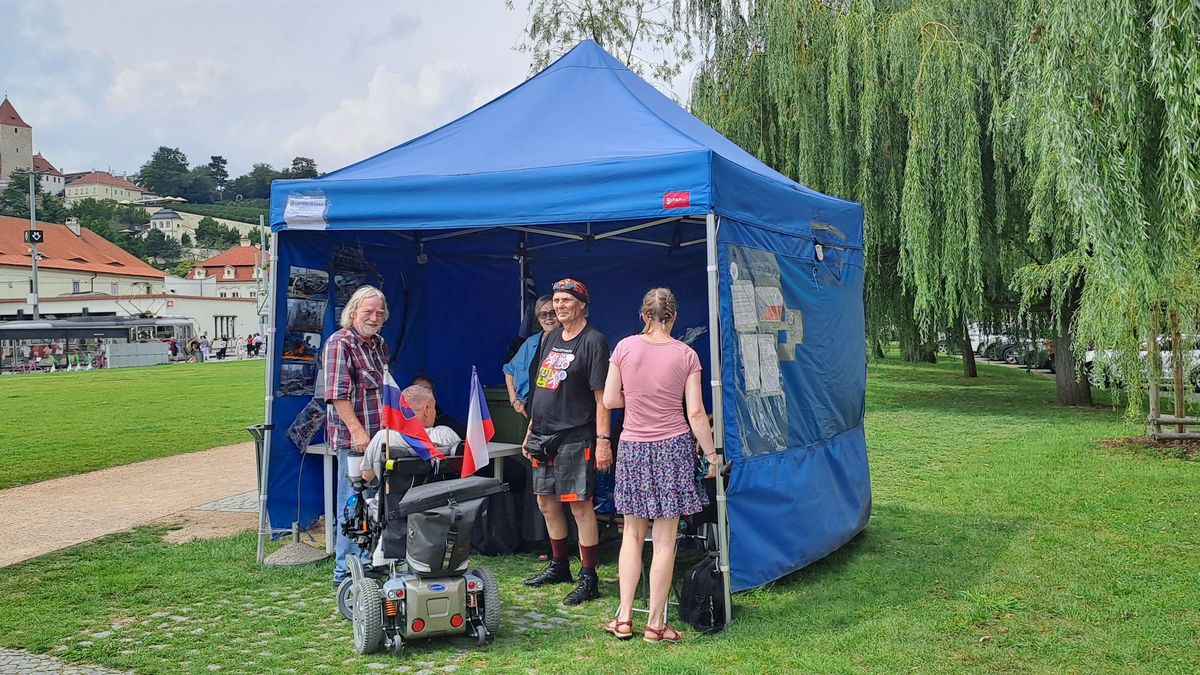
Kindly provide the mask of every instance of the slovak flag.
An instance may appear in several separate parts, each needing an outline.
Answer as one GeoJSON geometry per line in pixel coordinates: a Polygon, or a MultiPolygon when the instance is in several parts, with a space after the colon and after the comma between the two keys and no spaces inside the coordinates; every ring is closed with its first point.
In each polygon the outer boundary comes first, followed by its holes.
{"type": "Polygon", "coordinates": [[[382,423],[384,427],[398,432],[413,451],[424,460],[444,459],[445,455],[435,447],[423,425],[404,397],[401,389],[397,384],[391,374],[387,371],[382,389],[382,423]]]}
{"type": "Polygon", "coordinates": [[[494,435],[494,427],[484,395],[478,379],[476,370],[473,365],[470,392],[469,409],[466,430],[465,446],[461,477],[466,477],[473,474],[490,462],[487,444],[494,435]]]}

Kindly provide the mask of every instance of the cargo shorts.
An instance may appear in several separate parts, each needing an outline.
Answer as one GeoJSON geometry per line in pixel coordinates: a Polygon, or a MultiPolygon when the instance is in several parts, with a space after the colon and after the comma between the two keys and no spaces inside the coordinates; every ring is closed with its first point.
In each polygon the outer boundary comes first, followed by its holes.
{"type": "Polygon", "coordinates": [[[533,467],[533,493],[539,495],[556,495],[561,502],[581,502],[591,500],[595,493],[596,472],[595,465],[595,436],[583,439],[563,442],[552,460],[542,462],[531,460],[533,467]]]}

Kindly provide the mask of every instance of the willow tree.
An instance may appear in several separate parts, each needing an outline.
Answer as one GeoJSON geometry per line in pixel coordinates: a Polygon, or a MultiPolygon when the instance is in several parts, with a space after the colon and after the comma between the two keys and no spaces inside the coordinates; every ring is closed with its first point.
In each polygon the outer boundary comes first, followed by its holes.
{"type": "Polygon", "coordinates": [[[1200,154],[1195,146],[1200,123],[1200,9],[1193,0],[1129,0],[1099,4],[1078,0],[1051,3],[1023,0],[1017,3],[1014,46],[1006,67],[1007,100],[1001,105],[1007,161],[1017,177],[1016,189],[1026,196],[1031,219],[1030,239],[1048,251],[1048,261],[1023,268],[1016,278],[1027,304],[1048,297],[1056,320],[1078,354],[1092,344],[1117,348],[1124,356],[1121,370],[1129,387],[1139,387],[1141,370],[1137,355],[1143,341],[1164,331],[1165,317],[1173,313],[1186,330],[1196,331],[1200,302],[1198,214],[1200,210],[1200,154]]]}
{"type": "MultiPolygon", "coordinates": [[[[866,224],[868,328],[877,339],[897,330],[909,356],[918,356],[937,334],[960,335],[967,320],[1022,313],[1029,324],[1045,309],[1053,321],[1060,402],[1089,404],[1090,391],[1073,358],[1091,343],[1125,348],[1127,382],[1137,385],[1137,340],[1161,330],[1163,316],[1175,311],[1185,326],[1196,326],[1200,240],[1196,230],[1200,160],[1191,137],[1200,126],[1199,11],[1192,0],[1127,0],[1108,3],[977,0],[863,0],[675,0],[670,6],[676,34],[704,45],[705,58],[692,86],[692,112],[778,170],[818,190],[864,203],[866,224]]],[[[559,4],[596,5],[602,0],[535,0],[530,10],[559,4]]],[[[969,347],[964,346],[964,368],[973,371],[969,347]]],[[[643,3],[664,12],[665,3],[643,3]]]]}
{"type": "Polygon", "coordinates": [[[990,121],[1005,46],[1006,4],[992,1],[823,3],[805,0],[639,2],[635,0],[532,0],[525,48],[535,53],[535,68],[581,37],[591,37],[619,55],[636,54],[639,40],[675,63],[686,56],[680,45],[705,44],[706,56],[693,83],[692,112],[770,165],[812,188],[865,204],[867,322],[875,345],[897,333],[907,360],[931,359],[939,334],[961,344],[966,374],[976,374],[965,324],[986,314],[994,291],[984,281],[1002,279],[1001,290],[1007,292],[1008,273],[999,267],[1013,259],[997,222],[993,180],[990,121]],[[649,33],[633,28],[653,16],[649,33]],[[673,35],[668,43],[650,35],[673,35]]]}
{"type": "Polygon", "coordinates": [[[1007,296],[1008,265],[1029,262],[1020,257],[1020,231],[1004,227],[997,192],[1008,184],[995,176],[991,117],[997,98],[1009,22],[1005,3],[977,1],[824,3],[800,0],[766,0],[748,4],[698,0],[690,5],[691,29],[713,48],[693,87],[693,112],[794,179],[819,190],[863,203],[867,254],[866,297],[869,328],[878,341],[896,330],[909,360],[928,355],[939,333],[960,344],[967,375],[976,374],[966,330],[967,323],[990,314],[993,301],[1007,296]]]}

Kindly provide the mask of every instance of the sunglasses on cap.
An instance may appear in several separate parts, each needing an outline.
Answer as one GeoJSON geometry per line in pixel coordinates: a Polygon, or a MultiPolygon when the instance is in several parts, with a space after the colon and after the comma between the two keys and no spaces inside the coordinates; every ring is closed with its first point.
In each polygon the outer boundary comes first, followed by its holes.
{"type": "Polygon", "coordinates": [[[586,294],[587,291],[583,284],[574,280],[569,279],[556,282],[552,286],[552,291],[577,291],[586,294]]]}

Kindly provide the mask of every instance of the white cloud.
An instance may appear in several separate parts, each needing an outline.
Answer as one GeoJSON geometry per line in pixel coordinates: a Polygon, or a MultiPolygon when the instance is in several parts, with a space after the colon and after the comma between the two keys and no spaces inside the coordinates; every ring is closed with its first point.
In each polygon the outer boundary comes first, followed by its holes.
{"type": "Polygon", "coordinates": [[[324,172],[404,141],[462,114],[520,82],[527,72],[528,56],[511,50],[526,20],[523,1],[511,12],[502,3],[473,0],[364,0],[347,12],[345,4],[303,0],[214,0],[166,3],[161,0],[124,0],[114,3],[61,0],[4,0],[0,28],[0,86],[34,130],[34,146],[64,170],[107,169],[135,171],[160,144],[182,149],[194,165],[217,153],[227,157],[231,174],[247,172],[255,161],[284,167],[296,155],[313,157],[324,172]]]}
{"type": "Polygon", "coordinates": [[[208,58],[189,62],[162,60],[149,61],[118,72],[106,94],[108,102],[119,109],[128,111],[157,107],[166,102],[172,107],[194,107],[214,93],[218,81],[228,67],[208,58]]]}
{"type": "Polygon", "coordinates": [[[476,98],[477,91],[495,89],[491,86],[481,86],[465,64],[449,61],[438,61],[424,66],[413,81],[385,66],[378,66],[371,77],[365,96],[344,99],[333,109],[321,115],[313,124],[300,128],[286,137],[282,145],[287,152],[322,158],[321,166],[327,170],[340,167],[403,142],[471,111],[468,103],[476,98]]]}

